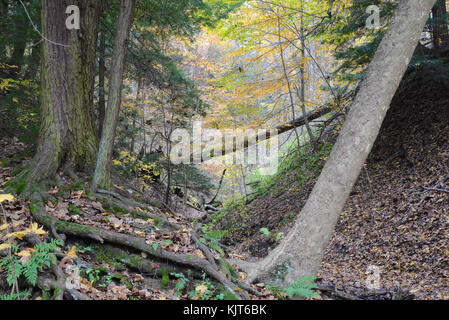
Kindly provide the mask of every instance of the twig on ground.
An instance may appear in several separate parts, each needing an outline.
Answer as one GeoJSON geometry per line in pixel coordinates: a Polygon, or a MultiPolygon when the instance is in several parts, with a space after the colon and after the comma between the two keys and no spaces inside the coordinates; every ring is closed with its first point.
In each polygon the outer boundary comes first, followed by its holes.
{"type": "Polygon", "coordinates": [[[423,188],[427,191],[433,191],[440,192],[449,193],[449,190],[444,189],[440,188],[429,188],[425,187],[423,188]]]}

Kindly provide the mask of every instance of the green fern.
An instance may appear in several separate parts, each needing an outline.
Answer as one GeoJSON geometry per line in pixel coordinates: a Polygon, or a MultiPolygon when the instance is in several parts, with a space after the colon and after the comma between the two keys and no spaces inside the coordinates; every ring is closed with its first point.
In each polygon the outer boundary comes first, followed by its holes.
{"type": "MultiPolygon", "coordinates": [[[[18,300],[18,296],[17,293],[10,293],[12,294],[8,294],[1,296],[0,295],[0,300],[18,300]]],[[[20,294],[19,295],[20,299],[26,298],[31,296],[31,293],[28,291],[22,291],[18,293],[20,294]]]]}
{"type": "Polygon", "coordinates": [[[227,232],[227,231],[222,230],[216,231],[210,231],[208,227],[203,225],[202,229],[203,235],[204,236],[199,239],[201,243],[205,244],[211,248],[212,249],[224,255],[224,251],[222,249],[218,244],[220,240],[224,237],[227,232]]]}
{"type": "MultiPolygon", "coordinates": [[[[44,243],[35,245],[33,254],[28,262],[22,264],[15,255],[5,257],[0,262],[0,267],[4,267],[7,272],[7,282],[11,287],[16,279],[23,275],[34,287],[37,281],[39,271],[43,271],[44,266],[50,268],[52,264],[57,264],[57,259],[54,253],[59,250],[60,241],[52,239],[50,243],[44,243]]],[[[11,246],[11,252],[14,253],[18,252],[19,246],[11,246]]]]}
{"type": "Polygon", "coordinates": [[[318,296],[318,294],[312,289],[317,289],[317,287],[314,283],[315,277],[309,276],[305,276],[307,277],[300,278],[292,283],[285,291],[287,295],[291,298],[298,296],[300,296],[304,297],[308,299],[318,296]]]}

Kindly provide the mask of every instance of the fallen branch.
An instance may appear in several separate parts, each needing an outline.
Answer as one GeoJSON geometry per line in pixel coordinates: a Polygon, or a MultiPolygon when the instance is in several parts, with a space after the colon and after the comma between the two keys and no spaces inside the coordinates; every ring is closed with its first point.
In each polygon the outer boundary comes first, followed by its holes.
{"type": "Polygon", "coordinates": [[[449,174],[443,178],[435,187],[436,188],[438,188],[442,186],[445,182],[449,180],[449,174]]]}
{"type": "Polygon", "coordinates": [[[446,193],[449,193],[449,190],[444,189],[440,188],[429,188],[425,187],[423,188],[427,191],[434,191],[446,193]]]}
{"type": "Polygon", "coordinates": [[[150,218],[161,222],[162,226],[167,227],[172,229],[176,229],[173,224],[169,222],[165,219],[163,217],[151,214],[150,213],[136,210],[132,207],[131,207],[116,199],[106,195],[95,194],[95,197],[101,201],[107,206],[112,209],[113,207],[114,206],[126,211],[136,216],[138,216],[146,219],[150,218]]]}
{"type": "Polygon", "coordinates": [[[438,192],[449,193],[449,190],[440,187],[444,185],[449,179],[449,174],[448,174],[440,181],[432,187],[421,187],[426,191],[420,192],[418,193],[421,194],[425,193],[429,191],[434,191],[438,192]]]}
{"type": "MultiPolygon", "coordinates": [[[[320,108],[306,115],[293,120],[285,124],[277,126],[273,128],[277,135],[287,132],[301,126],[305,125],[306,121],[312,121],[332,112],[332,108],[330,104],[326,104],[320,108]]],[[[246,149],[253,145],[269,139],[271,138],[271,134],[269,130],[265,133],[265,137],[256,135],[251,137],[244,137],[243,148],[239,149],[238,150],[235,144],[232,149],[227,150],[222,143],[221,151],[216,156],[214,153],[214,157],[218,157],[222,156],[242,150],[246,149]]],[[[202,163],[204,161],[202,152],[197,154],[192,153],[189,160],[200,159],[202,163]]],[[[214,148],[215,150],[219,150],[220,148],[214,148]]]]}
{"type": "Polygon", "coordinates": [[[131,199],[127,198],[124,197],[119,194],[112,191],[102,190],[101,189],[97,191],[97,194],[103,194],[111,196],[117,199],[123,203],[130,207],[137,207],[143,209],[147,208],[143,204],[131,199]]]}
{"type": "Polygon", "coordinates": [[[344,300],[362,300],[360,297],[346,293],[340,290],[339,290],[332,285],[330,285],[316,284],[317,290],[318,290],[333,298],[344,300]]]}

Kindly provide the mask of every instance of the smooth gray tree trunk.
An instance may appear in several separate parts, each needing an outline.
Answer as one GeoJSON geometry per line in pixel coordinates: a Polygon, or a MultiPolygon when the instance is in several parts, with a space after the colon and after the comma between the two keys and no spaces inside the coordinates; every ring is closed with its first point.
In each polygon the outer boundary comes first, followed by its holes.
{"type": "Polygon", "coordinates": [[[305,276],[316,275],[340,214],[364,163],[371,150],[396,90],[407,68],[432,7],[436,0],[402,0],[399,4],[390,26],[381,43],[362,83],[352,108],[329,158],[306,204],[298,217],[292,230],[280,245],[263,260],[253,264],[234,261],[248,271],[250,281],[261,280],[271,283],[276,282],[285,285],[305,276]]]}

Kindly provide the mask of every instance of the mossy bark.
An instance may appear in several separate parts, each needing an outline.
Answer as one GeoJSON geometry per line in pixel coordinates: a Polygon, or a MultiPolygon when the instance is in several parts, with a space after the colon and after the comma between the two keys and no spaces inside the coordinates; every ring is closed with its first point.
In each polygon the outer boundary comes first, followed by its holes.
{"type": "Polygon", "coordinates": [[[41,52],[41,127],[37,152],[31,166],[31,170],[28,176],[28,181],[33,183],[52,178],[63,163],[81,171],[92,172],[95,163],[98,144],[96,132],[93,121],[93,106],[96,44],[97,40],[99,20],[101,9],[101,0],[80,0],[74,1],[62,0],[58,1],[42,0],[42,30],[46,40],[42,41],[41,52]],[[80,8],[80,30],[67,30],[66,25],[66,7],[74,4],[80,8]]]}

